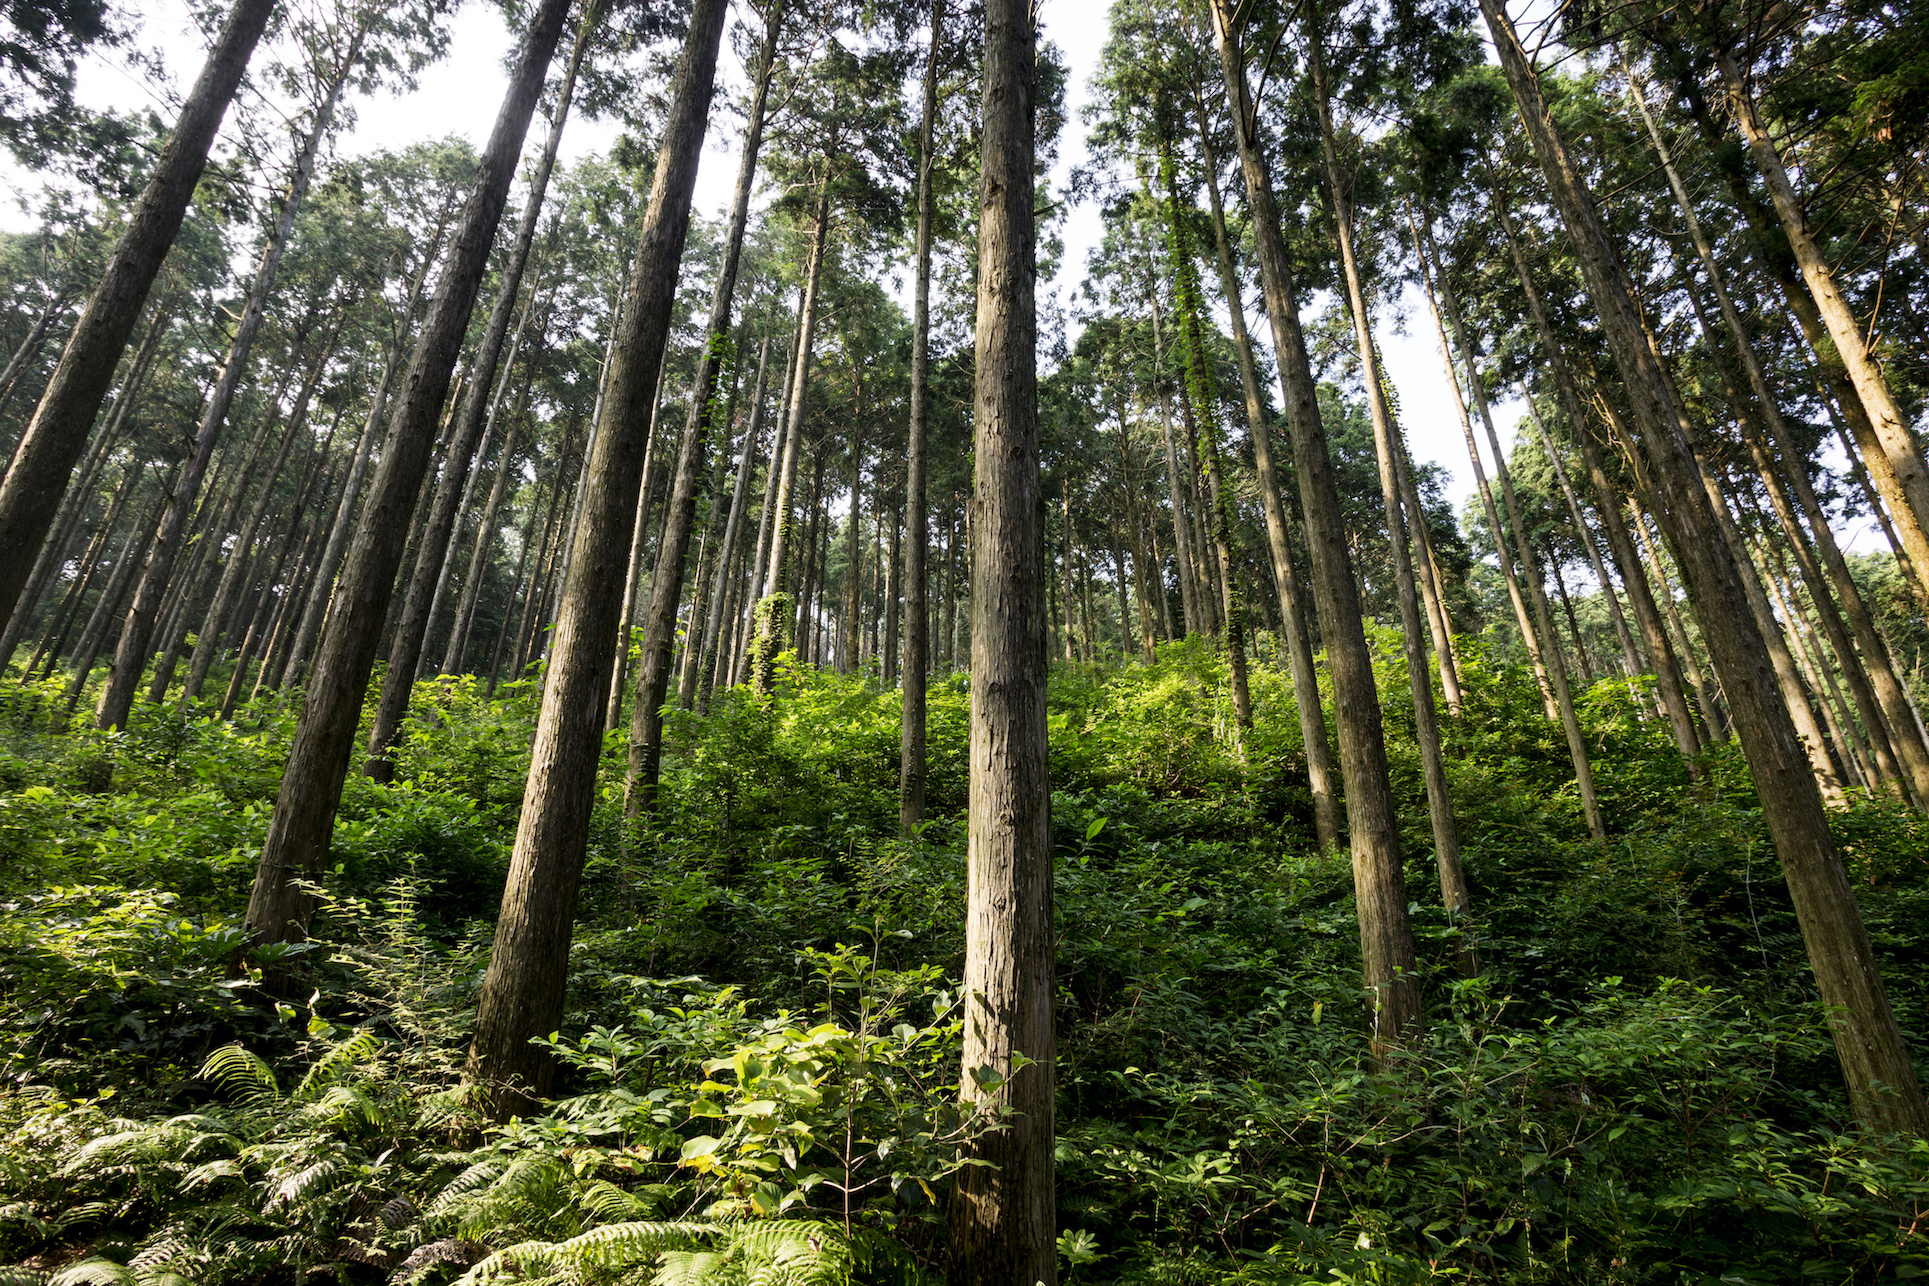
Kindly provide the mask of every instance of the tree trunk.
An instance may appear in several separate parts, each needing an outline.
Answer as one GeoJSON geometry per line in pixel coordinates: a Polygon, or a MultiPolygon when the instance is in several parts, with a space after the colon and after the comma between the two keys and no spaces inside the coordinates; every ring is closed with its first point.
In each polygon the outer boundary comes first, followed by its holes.
{"type": "Polygon", "coordinates": [[[152,284],[183,221],[215,135],[257,43],[277,5],[277,0],[235,0],[105,269],[71,335],[0,485],[0,614],[11,616],[56,514],[152,284]]]}
{"type": "Polygon", "coordinates": [[[972,630],[963,1059],[961,1096],[969,1106],[1000,1113],[1004,1128],[980,1135],[966,1148],[973,1163],[958,1173],[951,1204],[948,1279],[955,1286],[1057,1283],[1054,1181],[1054,930],[1046,716],[1045,562],[1035,367],[1033,117],[1035,32],[1027,0],[988,0],[986,18],[978,245],[972,630]]]}
{"type": "Polygon", "coordinates": [[[1376,1051],[1400,1044],[1419,1024],[1420,1012],[1413,939],[1377,693],[1337,492],[1337,484],[1304,340],[1277,207],[1259,142],[1250,128],[1253,108],[1229,0],[1212,0],[1218,49],[1235,131],[1293,447],[1320,621],[1333,683],[1365,979],[1372,996],[1372,1033],[1376,1051]]]}
{"type": "MultiPolygon", "coordinates": [[[[762,342],[748,423],[740,449],[731,501],[717,558],[717,572],[698,657],[698,668],[717,648],[733,584],[733,560],[737,554],[756,461],[756,449],[762,434],[767,385],[770,339],[767,335],[762,342]]],[[[689,709],[696,695],[692,689],[693,677],[679,692],[680,706],[689,709]]]]}
{"type": "Polygon", "coordinates": [[[1929,1116],[1903,1038],[1883,989],[1878,964],[1834,843],[1819,791],[1771,668],[1765,661],[1766,648],[1725,537],[1717,525],[1685,444],[1689,428],[1650,346],[1614,252],[1544,101],[1536,74],[1499,0],[1480,0],[1501,63],[1587,283],[1635,413],[1638,428],[1672,516],[1676,542],[1706,627],[1705,636],[1721,678],[1806,942],[1857,1114],[1866,1125],[1918,1134],[1929,1128],[1929,1116]]]}
{"type": "Polygon", "coordinates": [[[569,7],[569,0],[545,0],[534,10],[515,72],[483,156],[388,430],[381,461],[339,584],[336,589],[246,915],[251,937],[278,942],[305,931],[311,901],[297,883],[319,871],[325,859],[362,704],[403,552],[402,547],[434,442],[436,426],[536,100],[569,7]]]}
{"type": "Polygon", "coordinates": [[[665,350],[728,4],[723,0],[696,0],[675,81],[645,220],[626,293],[623,334],[610,372],[594,454],[587,464],[582,513],[554,637],[517,835],[465,1075],[481,1089],[489,1114],[501,1120],[546,1088],[549,1061],[530,1041],[560,1024],[576,893],[586,849],[620,601],[612,591],[622,575],[641,478],[643,402],[656,387],[665,350]]]}
{"type": "Polygon", "coordinates": [[[494,479],[479,522],[450,636],[439,670],[444,675],[460,673],[464,664],[474,616],[480,599],[481,587],[489,566],[489,555],[496,536],[497,516],[516,470],[516,455],[520,442],[520,417],[519,413],[512,421],[500,455],[494,479]]]}
{"type": "Polygon", "coordinates": [[[787,615],[782,597],[790,531],[790,506],[800,448],[824,257],[828,241],[830,187],[827,169],[818,194],[812,247],[793,358],[784,437],[783,463],[778,478],[769,485],[773,496],[771,538],[750,660],[753,691],[761,700],[769,697],[774,679],[774,665],[787,615]]]}
{"type": "MultiPolygon", "coordinates": [[[[1323,22],[1318,6],[1309,8],[1305,23],[1327,190],[1372,425],[1410,689],[1442,898],[1451,921],[1471,913],[1470,895],[1452,810],[1430,671],[1427,662],[1397,459],[1403,448],[1386,396],[1354,243],[1350,183],[1341,166],[1326,74],[1323,22]]],[[[1477,972],[1471,951],[1462,954],[1464,971],[1477,972]]]]}

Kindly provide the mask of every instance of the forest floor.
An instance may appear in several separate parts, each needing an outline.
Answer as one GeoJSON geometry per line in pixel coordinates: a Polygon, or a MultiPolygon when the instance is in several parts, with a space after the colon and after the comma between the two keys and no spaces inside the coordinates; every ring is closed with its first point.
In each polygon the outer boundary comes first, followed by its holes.
{"type": "MultiPolygon", "coordinates": [[[[620,738],[613,736],[585,877],[553,1096],[507,1127],[480,1129],[458,1078],[522,790],[534,707],[528,683],[486,697],[469,678],[424,685],[393,786],[351,775],[310,941],[243,953],[239,923],[293,728],[288,707],[264,700],[229,722],[158,707],[115,737],[47,729],[48,693],[9,684],[0,767],[0,1264],[0,1283],[67,1283],[939,1281],[945,1192],[961,1136],[997,1123],[956,1112],[966,712],[962,679],[931,687],[931,822],[911,841],[896,837],[897,696],[875,680],[791,670],[768,710],[738,692],[671,720],[662,802],[643,832],[621,830],[620,738]],[[106,756],[112,788],[86,790],[106,756]]],[[[1558,728],[1544,720],[1530,673],[1472,652],[1462,672],[1468,699],[1447,730],[1454,809],[1474,890],[1473,917],[1456,925],[1440,907],[1410,713],[1387,707],[1428,1025],[1406,1050],[1369,1061],[1348,861],[1315,845],[1291,688],[1267,665],[1254,674],[1257,723],[1238,753],[1221,658],[1194,641],[1162,647],[1157,665],[1054,670],[1051,729],[1057,871],[1060,1264],[1069,1283],[1891,1281],[1929,1274],[1929,1142],[1864,1138],[1854,1128],[1797,926],[1737,750],[1718,745],[1690,775],[1658,719],[1640,719],[1626,683],[1595,684],[1582,711],[1612,838],[1588,841],[1558,728]]],[[[1834,821],[1897,1010],[1918,1055],[1929,1048],[1929,820],[1887,800],[1856,798],[1834,821]]],[[[1382,693],[1403,691],[1398,648],[1380,639],[1382,693]]]]}

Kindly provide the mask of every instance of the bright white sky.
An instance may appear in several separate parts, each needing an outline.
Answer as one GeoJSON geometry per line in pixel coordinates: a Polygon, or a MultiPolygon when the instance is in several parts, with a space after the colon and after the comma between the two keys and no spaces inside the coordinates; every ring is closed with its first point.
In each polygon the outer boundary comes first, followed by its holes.
{"type": "MultiPolygon", "coordinates": [[[[493,3],[464,3],[454,18],[449,57],[422,72],[417,90],[405,96],[384,95],[355,103],[357,128],[336,144],[337,154],[352,155],[455,134],[481,145],[494,118],[504,83],[503,60],[515,40],[493,3]]],[[[1449,492],[1457,512],[1472,492],[1473,483],[1437,345],[1416,300],[1408,300],[1413,334],[1401,334],[1384,318],[1378,327],[1385,362],[1397,388],[1414,456],[1444,465],[1453,474],[1449,492]]],[[[117,57],[91,58],[82,66],[78,95],[95,108],[157,108],[165,120],[173,116],[164,95],[188,84],[198,70],[206,44],[182,0],[144,0],[145,23],[137,43],[164,51],[172,87],[159,87],[117,57]]],[[[1072,71],[1067,129],[1054,182],[1061,184],[1085,156],[1078,111],[1110,28],[1094,19],[1096,0],[1041,0],[1044,36],[1058,43],[1072,71]]],[[[1068,303],[1083,277],[1087,255],[1101,235],[1097,210],[1089,205],[1072,209],[1063,231],[1067,251],[1059,277],[1046,285],[1068,303]]],[[[736,135],[726,132],[711,141],[699,174],[696,203],[705,216],[722,218],[735,172],[736,135]]],[[[32,224],[15,199],[39,188],[37,179],[0,158],[0,230],[26,230],[32,224]]],[[[572,118],[562,148],[565,161],[604,150],[615,140],[617,125],[572,118]]],[[[1497,415],[1505,439],[1521,412],[1512,402],[1497,415]]],[[[726,50],[722,74],[729,83],[741,82],[742,70],[726,50]]],[[[1264,341],[1266,332],[1253,315],[1255,340],[1264,341]]]]}

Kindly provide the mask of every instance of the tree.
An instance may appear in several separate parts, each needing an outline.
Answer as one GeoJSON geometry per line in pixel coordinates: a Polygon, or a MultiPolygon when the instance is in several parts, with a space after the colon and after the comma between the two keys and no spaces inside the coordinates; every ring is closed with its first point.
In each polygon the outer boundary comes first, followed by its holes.
{"type": "Polygon", "coordinates": [[[178,232],[205,165],[212,142],[254,50],[277,6],[277,0],[235,0],[110,260],[75,328],[0,486],[0,613],[12,616],[51,525],[150,288],[178,232]]]}
{"type": "Polygon", "coordinates": [[[530,120],[571,0],[543,0],[532,15],[509,86],[474,180],[397,403],[389,419],[382,458],[328,613],[317,660],[250,898],[246,924],[256,941],[284,941],[305,931],[310,903],[298,880],[319,868],[325,858],[357,725],[420,487],[429,464],[440,413],[530,120]]]}
{"type": "Polygon", "coordinates": [[[958,1285],[1056,1282],[1054,1163],[1054,952],[1051,835],[1046,722],[1045,570],[1037,413],[1033,156],[1036,37],[1030,7],[1021,0],[992,0],[987,4],[981,138],[972,565],[972,654],[962,1095],[968,1101],[999,1110],[1004,1127],[973,1142],[972,1164],[959,1173],[951,1213],[949,1280],[958,1285]]]}
{"type": "Polygon", "coordinates": [[[576,895],[585,853],[621,597],[612,591],[624,574],[642,472],[646,418],[638,412],[656,388],[666,346],[728,5],[726,0],[701,0],[694,6],[660,147],[646,218],[624,298],[622,330],[600,412],[595,448],[587,464],[582,518],[563,593],[516,840],[465,1074],[482,1088],[489,1111],[500,1120],[547,1085],[549,1062],[530,1041],[558,1027],[561,1013],[576,895]]]}

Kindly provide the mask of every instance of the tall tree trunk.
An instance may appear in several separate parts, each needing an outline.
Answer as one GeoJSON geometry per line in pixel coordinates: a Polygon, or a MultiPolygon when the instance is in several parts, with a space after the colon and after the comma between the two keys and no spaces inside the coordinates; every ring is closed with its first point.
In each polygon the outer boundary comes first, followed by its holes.
{"type": "Polygon", "coordinates": [[[725,0],[696,0],[676,77],[644,223],[626,294],[623,335],[611,367],[594,454],[587,465],[582,516],[554,638],[517,835],[465,1075],[480,1087],[489,1112],[501,1120],[546,1087],[549,1062],[531,1040],[556,1028],[561,1018],[576,894],[585,855],[620,603],[612,589],[620,583],[640,486],[644,400],[656,387],[664,355],[728,5],[725,0]]]}
{"type": "Polygon", "coordinates": [[[897,830],[908,838],[924,818],[924,788],[926,784],[924,687],[930,682],[930,549],[932,545],[932,512],[926,491],[930,485],[930,406],[932,393],[932,219],[937,212],[934,175],[937,122],[937,72],[945,22],[945,0],[932,0],[932,33],[924,67],[924,103],[918,119],[918,236],[910,312],[910,422],[905,439],[905,668],[903,711],[897,745],[897,830]]]}
{"type": "MultiPolygon", "coordinates": [[[[731,573],[738,549],[756,461],[756,449],[762,434],[766,398],[770,339],[767,335],[762,341],[748,424],[741,444],[730,506],[717,559],[717,573],[698,658],[700,668],[704,659],[713,655],[724,627],[725,614],[733,584],[731,573]]],[[[679,694],[681,707],[689,708],[696,695],[686,682],[679,694]]]]}
{"type": "Polygon", "coordinates": [[[1276,202],[1259,143],[1252,130],[1253,108],[1230,0],[1211,0],[1218,50],[1236,137],[1281,381],[1312,564],[1316,599],[1333,684],[1366,985],[1372,993],[1372,1032],[1376,1049],[1399,1044],[1418,1025],[1420,1014],[1414,947],[1378,698],[1337,492],[1337,483],[1303,336],[1276,202]]]}
{"type": "MultiPolygon", "coordinates": [[[[1492,203],[1508,241],[1511,257],[1541,340],[1542,352],[1588,474],[1602,528],[1640,627],[1662,702],[1679,752],[1692,768],[1703,746],[1687,703],[1680,670],[1667,636],[1666,621],[1653,596],[1638,553],[1622,519],[1618,493],[1608,477],[1574,377],[1556,337],[1546,305],[1533,277],[1522,245],[1501,195],[1495,190],[1492,203]]],[[[1693,668],[1693,656],[1684,649],[1682,665],[1693,668]]],[[[1698,697],[1705,695],[1698,677],[1694,682],[1698,697]]],[[[1722,725],[1711,718],[1708,724],[1711,733],[1722,725]]]]}
{"type": "Polygon", "coordinates": [[[460,673],[464,665],[473,619],[479,603],[482,584],[488,570],[490,552],[496,537],[497,517],[511,480],[516,474],[516,455],[520,441],[520,418],[512,419],[498,462],[494,479],[479,522],[450,636],[439,670],[444,675],[460,673]]]}
{"type": "Polygon", "coordinates": [[[1720,531],[1685,445],[1690,430],[1645,335],[1629,286],[1542,96],[1538,78],[1499,0],[1480,1],[1510,87],[1571,242],[1633,406],[1652,470],[1669,506],[1677,547],[1701,612],[1705,632],[1786,878],[1858,1116],[1869,1126],[1919,1134],[1929,1129],[1929,1115],[1832,835],[1817,785],[1766,656],[1767,649],[1724,533],[1720,531]]]}
{"type": "Polygon", "coordinates": [[[599,0],[588,0],[581,15],[575,42],[563,73],[544,146],[535,165],[516,234],[482,338],[476,350],[430,506],[390,650],[368,744],[364,772],[378,783],[392,780],[393,765],[388,753],[399,733],[417,675],[448,550],[496,384],[497,367],[507,337],[581,67],[602,13],[599,0]]]}
{"type": "Polygon", "coordinates": [[[1507,528],[1503,523],[1479,451],[1454,358],[1456,343],[1466,368],[1466,379],[1483,419],[1489,412],[1467,332],[1461,323],[1457,299],[1447,278],[1446,266],[1433,242],[1431,219],[1417,220],[1410,209],[1408,216],[1436,334],[1447,369],[1453,399],[1485,515],[1494,541],[1499,565],[1525,651],[1532,666],[1550,723],[1563,721],[1544,648],[1546,643],[1529,609],[1509,546],[1507,528]],[[1454,341],[1450,344],[1447,327],[1451,323],[1454,341]]]}
{"type": "MultiPolygon", "coordinates": [[[[335,332],[328,337],[299,390],[275,458],[268,467],[266,484],[258,489],[254,505],[237,532],[236,556],[228,560],[198,635],[183,696],[189,702],[198,697],[221,642],[222,628],[232,610],[247,560],[238,555],[252,547],[275,497],[274,482],[279,478],[289,452],[307,422],[310,407],[339,332],[339,321],[335,332]]],[[[217,541],[223,533],[217,531],[211,534],[217,541]]]]}
{"type": "MultiPolygon", "coordinates": [[[[1706,235],[1667,144],[1649,110],[1641,84],[1629,68],[1630,97],[1644,123],[1708,278],[1754,399],[1783,460],[1783,469],[1802,507],[1819,552],[1854,632],[1866,666],[1866,681],[1887,723],[1908,782],[1919,803],[1929,803],[1929,752],[1903,690],[1890,665],[1886,642],[1878,632],[1845,562],[1807,474],[1806,461],[1782,417],[1779,402],[1757,357],[1748,327],[1733,302],[1724,271],[1706,235]]],[[[1786,502],[1751,417],[1741,413],[1737,419],[1791,539],[1796,543],[1805,578],[1819,596],[1827,593],[1786,502]]],[[[1831,640],[1846,666],[1855,664],[1855,656],[1843,640],[1831,640]]],[[[1715,349],[1715,337],[1695,300],[1695,308],[1712,353],[1715,349]]],[[[1730,399],[1742,413],[1741,397],[1730,390],[1730,399]]],[[[1725,382],[1729,375],[1724,362],[1720,369],[1725,382]]]]}
{"type": "Polygon", "coordinates": [[[180,228],[215,135],[261,35],[277,6],[277,0],[235,0],[105,269],[71,335],[0,485],[0,614],[11,616],[56,514],[152,284],[180,228]]]}
{"type": "Polygon", "coordinates": [[[1005,1128],[980,1135],[967,1148],[973,1162],[958,1174],[951,1206],[948,1279],[955,1286],[1019,1282],[1053,1286],[1057,1279],[1054,1183],[1054,930],[1046,716],[1045,561],[1035,365],[1033,132],[1035,33],[1028,0],[988,0],[986,20],[978,245],[972,630],[964,1025],[961,1095],[968,1103],[1004,1111],[1005,1128]]]}
{"type": "Polygon", "coordinates": [[[402,545],[429,461],[438,420],[531,116],[571,0],[542,0],[533,12],[515,72],[480,163],[385,440],[382,459],[330,609],[245,919],[255,940],[281,941],[304,932],[311,901],[298,884],[324,863],[355,732],[403,552],[402,545]]]}
{"type": "Polygon", "coordinates": [[[626,812],[633,814],[652,805],[660,767],[662,724],[661,709],[667,694],[678,604],[681,600],[704,454],[714,426],[716,389],[726,352],[741,252],[759,158],[769,86],[774,71],[784,10],[782,0],[772,0],[766,15],[765,31],[745,132],[722,260],[705,331],[706,340],[676,461],[676,469],[645,617],[626,778],[626,812]]]}
{"type": "Polygon", "coordinates": [[[190,513],[199,495],[202,479],[248,368],[250,357],[293,225],[313,175],[319,148],[330,128],[339,100],[358,59],[372,14],[363,15],[338,66],[334,67],[322,102],[298,152],[289,186],[260,258],[243,311],[235,329],[220,376],[209,395],[190,460],[152,546],[117,646],[114,660],[96,712],[96,727],[105,730],[125,726],[148,657],[156,618],[190,513]]]}
{"type": "Polygon", "coordinates": [[[769,697],[774,679],[774,665],[787,614],[781,598],[790,537],[790,506],[801,442],[823,264],[828,241],[830,188],[827,156],[825,174],[820,184],[814,222],[814,234],[793,358],[784,437],[783,462],[778,476],[769,486],[773,495],[771,539],[750,657],[752,688],[760,699],[769,697]]]}
{"type": "MultiPolygon", "coordinates": [[[[1345,286],[1371,419],[1411,697],[1443,904],[1452,920],[1471,913],[1470,892],[1462,860],[1441,747],[1438,716],[1426,654],[1399,474],[1400,433],[1388,406],[1363,283],[1354,248],[1351,184],[1340,163],[1325,65],[1323,19],[1316,4],[1308,9],[1305,23],[1326,182],[1345,286]]],[[[1475,968],[1471,951],[1462,955],[1468,972],[1475,968]]]]}
{"type": "MultiPolygon", "coordinates": [[[[1523,386],[1521,392],[1538,440],[1547,456],[1566,505],[1575,534],[1584,547],[1595,574],[1622,650],[1625,671],[1633,692],[1633,685],[1642,671],[1640,655],[1615,592],[1614,582],[1609,575],[1578,498],[1572,487],[1554,441],[1542,419],[1530,391],[1523,386]]],[[[1640,708],[1640,698],[1635,696],[1636,707],[1640,708]]]]}
{"type": "MultiPolygon", "coordinates": [[[[1714,57],[1727,92],[1730,110],[1763,179],[1800,271],[1872,429],[1877,458],[1894,477],[1898,494],[1913,520],[1903,530],[1919,533],[1929,525],[1929,469],[1862,328],[1836,282],[1834,271],[1808,227],[1807,216],[1731,49],[1719,49],[1714,57]]],[[[1910,550],[1921,574],[1929,577],[1929,548],[1910,550]]]]}

